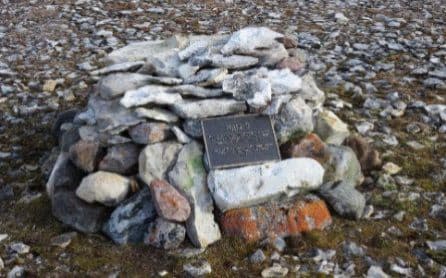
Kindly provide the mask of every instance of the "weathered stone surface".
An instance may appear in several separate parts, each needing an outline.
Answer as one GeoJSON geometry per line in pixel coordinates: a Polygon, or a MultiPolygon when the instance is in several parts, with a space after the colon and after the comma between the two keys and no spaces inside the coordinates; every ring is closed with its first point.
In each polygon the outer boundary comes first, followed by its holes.
{"type": "Polygon", "coordinates": [[[145,63],[141,61],[138,61],[134,62],[124,62],[116,64],[111,65],[91,72],[91,75],[104,75],[112,73],[123,72],[133,72],[139,69],[139,68],[145,63]]]}
{"type": "Polygon", "coordinates": [[[319,192],[323,197],[333,208],[338,214],[344,217],[355,219],[360,219],[363,214],[365,206],[366,201],[364,196],[358,191],[348,182],[341,181],[339,182],[330,182],[324,185],[320,188],[319,192]]]}
{"type": "Polygon", "coordinates": [[[238,101],[230,99],[205,99],[207,100],[193,101],[184,101],[173,104],[173,110],[181,117],[187,119],[196,119],[209,117],[220,116],[231,114],[234,114],[246,111],[246,104],[242,101],[238,101]]]}
{"type": "Polygon", "coordinates": [[[231,93],[235,99],[247,101],[248,105],[256,109],[261,108],[267,105],[271,100],[271,85],[267,79],[260,75],[253,72],[236,72],[224,80],[222,86],[224,92],[231,93]]]}
{"type": "Polygon", "coordinates": [[[311,198],[293,200],[285,203],[281,202],[270,202],[264,205],[247,208],[243,208],[230,210],[224,213],[220,220],[221,227],[225,233],[230,236],[240,237],[249,242],[260,240],[267,237],[272,237],[276,236],[281,237],[296,235],[313,230],[321,230],[330,225],[332,221],[330,213],[324,201],[312,196],[311,198]]]}
{"type": "Polygon", "coordinates": [[[185,80],[184,79],[184,83],[189,84],[198,84],[203,87],[208,86],[213,86],[221,83],[225,78],[227,76],[228,70],[224,68],[218,68],[216,69],[203,69],[199,71],[194,75],[185,80]]]}
{"type": "Polygon", "coordinates": [[[277,138],[279,143],[281,144],[291,139],[297,138],[313,131],[313,127],[312,110],[304,101],[304,100],[298,97],[296,97],[283,106],[280,113],[277,117],[274,124],[275,129],[277,138]]]}
{"type": "Polygon", "coordinates": [[[203,88],[205,87],[189,84],[184,84],[186,85],[181,85],[173,87],[169,89],[169,92],[182,94],[180,95],[185,96],[192,96],[200,98],[209,98],[221,96],[223,95],[223,90],[219,88],[203,88]]]}
{"type": "Polygon", "coordinates": [[[189,119],[191,120],[186,120],[183,122],[183,126],[182,126],[185,133],[190,136],[197,139],[199,138],[201,139],[203,135],[202,132],[201,120],[195,120],[189,119]]]}
{"type": "Polygon", "coordinates": [[[80,138],[81,140],[80,132],[79,128],[77,126],[73,126],[68,129],[62,132],[62,130],[59,139],[59,144],[61,151],[65,152],[69,152],[70,147],[76,143],[80,138]]]}
{"type": "Polygon", "coordinates": [[[158,76],[175,77],[179,77],[178,70],[179,67],[182,63],[178,55],[178,49],[172,49],[147,58],[146,64],[140,69],[139,73],[152,74],[158,76]]]}
{"type": "Polygon", "coordinates": [[[129,191],[130,187],[130,180],[120,175],[108,172],[98,171],[98,172],[91,174],[84,178],[79,186],[76,191],[76,195],[83,200],[90,203],[98,202],[107,206],[115,206],[124,199],[129,191]]]}
{"type": "Polygon", "coordinates": [[[278,263],[274,263],[273,266],[267,268],[262,270],[261,274],[262,278],[274,278],[285,277],[288,273],[289,271],[287,267],[285,267],[278,263]]]}
{"type": "Polygon", "coordinates": [[[92,172],[96,169],[101,153],[99,143],[91,141],[80,140],[75,144],[70,147],[69,153],[71,161],[79,168],[87,172],[92,172]]]}
{"type": "Polygon", "coordinates": [[[192,243],[198,247],[205,247],[213,243],[221,238],[221,234],[218,226],[214,219],[212,198],[206,184],[206,172],[204,168],[202,160],[203,154],[202,147],[198,142],[193,142],[184,146],[178,156],[177,162],[174,167],[169,173],[169,180],[173,185],[184,193],[190,202],[192,209],[191,215],[186,223],[187,234],[192,243]]]}
{"type": "Polygon", "coordinates": [[[289,55],[286,49],[282,44],[278,43],[274,43],[270,48],[264,49],[259,49],[255,50],[248,55],[250,55],[258,58],[259,60],[259,65],[269,67],[273,67],[278,63],[289,56],[289,55]]]}
{"type": "Polygon", "coordinates": [[[100,80],[98,84],[97,89],[100,95],[105,99],[111,99],[122,95],[129,90],[133,90],[148,84],[149,80],[146,75],[135,73],[117,73],[108,75],[100,80]]]}
{"type": "Polygon", "coordinates": [[[172,134],[168,125],[164,123],[146,122],[133,127],[129,129],[129,134],[132,139],[135,143],[144,145],[161,142],[166,140],[173,135],[172,134]]]}
{"type": "Polygon", "coordinates": [[[269,29],[265,27],[246,27],[232,34],[232,35],[228,41],[220,51],[225,55],[227,55],[235,53],[240,54],[248,54],[252,52],[257,49],[265,48],[269,48],[277,42],[276,39],[283,37],[283,35],[269,29]]]}
{"type": "Polygon", "coordinates": [[[75,189],[79,184],[84,175],[82,171],[73,165],[69,158],[69,154],[65,152],[61,152],[58,157],[46,185],[46,191],[50,197],[59,189],[75,189]]]}
{"type": "Polygon", "coordinates": [[[268,79],[271,84],[272,94],[285,94],[298,92],[302,87],[302,82],[301,78],[293,73],[288,69],[283,69],[279,70],[274,70],[268,71],[267,75],[268,79]]]}
{"type": "Polygon", "coordinates": [[[168,110],[160,108],[149,108],[151,109],[145,108],[137,108],[135,111],[138,117],[151,119],[155,120],[169,123],[173,122],[177,122],[179,118],[173,113],[168,110]]]}
{"type": "Polygon", "coordinates": [[[323,165],[328,162],[329,158],[330,158],[330,154],[328,150],[328,147],[316,134],[312,133],[305,137],[297,144],[291,146],[288,151],[288,157],[308,157],[314,159],[323,165]]]}
{"type": "Polygon", "coordinates": [[[315,129],[314,128],[315,133],[319,135],[319,137],[323,140],[328,144],[341,145],[344,140],[350,135],[347,125],[343,122],[332,112],[328,110],[324,110],[318,114],[316,118],[315,129]]]}
{"type": "Polygon", "coordinates": [[[371,147],[371,145],[363,138],[359,136],[352,135],[345,139],[343,145],[350,147],[355,153],[360,163],[362,171],[367,172],[373,170],[381,169],[382,161],[379,152],[371,147]]]}
{"type": "Polygon", "coordinates": [[[99,231],[104,221],[108,214],[107,208],[99,205],[89,204],[76,197],[74,192],[66,190],[58,190],[52,197],[52,213],[58,220],[71,227],[79,231],[87,233],[94,233],[99,231]]]}
{"type": "Polygon", "coordinates": [[[203,67],[208,66],[219,68],[233,69],[241,69],[250,67],[259,64],[259,59],[255,57],[246,56],[238,55],[225,56],[220,54],[211,53],[207,53],[199,56],[192,57],[189,61],[192,65],[203,67]]]}
{"type": "Polygon", "coordinates": [[[121,203],[112,213],[109,219],[102,227],[102,231],[116,243],[118,244],[137,243],[143,242],[145,234],[150,223],[154,221],[157,217],[155,207],[152,201],[151,195],[148,188],[143,188],[132,196],[121,203]]]}
{"type": "Polygon", "coordinates": [[[150,245],[167,250],[174,249],[178,248],[185,238],[186,230],[183,225],[176,223],[168,221],[162,218],[157,218],[154,222],[149,225],[147,234],[144,237],[144,243],[150,245]]]}
{"type": "Polygon", "coordinates": [[[211,274],[212,270],[211,265],[206,261],[202,261],[193,264],[189,263],[184,265],[183,269],[188,276],[196,278],[205,276],[211,274]]]}
{"type": "Polygon", "coordinates": [[[51,244],[52,246],[56,246],[61,248],[65,248],[69,246],[74,238],[76,238],[78,234],[77,232],[67,232],[51,238],[51,244]]]}
{"type": "Polygon", "coordinates": [[[122,144],[111,146],[108,150],[106,156],[102,160],[98,166],[99,170],[117,173],[120,174],[127,174],[131,172],[136,166],[138,162],[138,158],[140,149],[137,145],[130,143],[122,144]]]}
{"type": "Polygon", "coordinates": [[[120,105],[119,99],[110,101],[103,100],[99,97],[90,97],[88,104],[88,110],[78,115],[78,118],[83,120],[92,125],[96,124],[98,131],[102,132],[120,129],[121,131],[129,126],[133,126],[143,121],[137,116],[135,112],[120,105]]]}
{"type": "Polygon", "coordinates": [[[188,200],[182,195],[170,184],[163,180],[153,180],[150,185],[150,189],[153,199],[158,215],[169,221],[184,222],[187,220],[190,214],[191,210],[188,200]]]}
{"type": "Polygon", "coordinates": [[[147,58],[155,56],[170,50],[174,48],[180,47],[187,43],[187,39],[178,36],[174,36],[165,40],[147,41],[137,42],[129,44],[122,48],[116,50],[110,53],[105,59],[107,63],[111,64],[123,62],[142,61],[147,58]]]}
{"type": "Polygon", "coordinates": [[[361,167],[359,162],[354,152],[348,147],[342,146],[329,145],[328,150],[329,148],[330,157],[329,161],[324,166],[326,170],[324,178],[324,182],[333,181],[344,181],[349,183],[354,186],[361,184],[364,179],[364,177],[361,171],[361,167]]]}
{"type": "Polygon", "coordinates": [[[189,45],[180,51],[178,54],[181,60],[186,60],[193,56],[201,54],[207,50],[217,47],[222,47],[228,40],[230,36],[226,34],[222,35],[218,34],[219,35],[215,35],[205,36],[206,35],[191,36],[189,37],[190,41],[189,45]]]}
{"type": "Polygon", "coordinates": [[[133,90],[126,91],[124,97],[120,100],[120,104],[127,108],[149,104],[166,105],[171,105],[176,103],[182,100],[181,94],[167,92],[170,90],[166,87],[157,85],[148,85],[143,87],[133,90]]]}
{"type": "Polygon", "coordinates": [[[293,96],[288,94],[283,94],[285,95],[276,95],[272,96],[271,101],[269,104],[261,113],[265,115],[269,115],[273,117],[279,113],[283,105],[288,102],[293,98],[293,96]]]}
{"type": "Polygon", "coordinates": [[[317,108],[322,107],[323,104],[325,100],[325,93],[321,90],[319,88],[316,83],[312,74],[308,73],[302,77],[302,87],[300,91],[298,93],[299,96],[305,100],[307,104],[308,104],[313,108],[317,108]]]}
{"type": "Polygon", "coordinates": [[[166,179],[166,175],[168,170],[174,166],[175,162],[178,154],[182,147],[182,145],[178,143],[170,142],[165,142],[163,143],[158,143],[149,145],[140,153],[139,160],[139,176],[146,184],[150,185],[154,179],[166,179]]]}
{"type": "Polygon", "coordinates": [[[315,160],[308,158],[294,158],[278,162],[230,169],[210,171],[208,178],[208,185],[216,203],[220,210],[224,211],[235,208],[241,208],[259,204],[283,196],[290,197],[305,191],[317,189],[322,183],[324,172],[323,167],[315,160]]]}
{"type": "Polygon", "coordinates": [[[178,142],[183,143],[181,144],[186,144],[190,143],[192,139],[184,132],[183,131],[182,129],[177,126],[172,126],[171,129],[172,132],[175,136],[178,142]]]}
{"type": "Polygon", "coordinates": [[[58,114],[56,119],[51,128],[51,132],[53,135],[55,139],[60,138],[62,131],[61,127],[65,124],[73,122],[73,121],[75,117],[79,111],[78,109],[68,109],[70,110],[63,111],[58,114]]]}

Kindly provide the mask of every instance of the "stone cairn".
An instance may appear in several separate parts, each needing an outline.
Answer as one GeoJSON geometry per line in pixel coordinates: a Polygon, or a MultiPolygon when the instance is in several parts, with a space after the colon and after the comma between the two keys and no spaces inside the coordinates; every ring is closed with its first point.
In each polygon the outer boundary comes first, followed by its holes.
{"type": "Polygon", "coordinates": [[[203,248],[219,240],[223,233],[250,241],[274,237],[284,237],[315,229],[323,229],[332,222],[326,201],[339,215],[358,220],[364,213],[365,197],[354,188],[364,180],[362,172],[379,166],[379,156],[363,139],[350,135],[348,128],[334,113],[323,108],[325,97],[306,68],[306,56],[292,38],[263,27],[248,27],[231,34],[221,34],[209,36],[175,36],[165,40],[138,42],[112,52],[106,58],[107,66],[91,73],[99,80],[85,110],[62,112],[54,127],[59,140],[60,153],[48,180],[47,190],[52,202],[52,212],[56,218],[68,226],[85,233],[102,232],[117,244],[142,243],[165,249],[176,249],[187,237],[194,246],[203,248]],[[282,155],[281,161],[227,169],[211,170],[206,167],[200,119],[219,116],[245,114],[249,113],[267,115],[271,117],[282,155]]]}

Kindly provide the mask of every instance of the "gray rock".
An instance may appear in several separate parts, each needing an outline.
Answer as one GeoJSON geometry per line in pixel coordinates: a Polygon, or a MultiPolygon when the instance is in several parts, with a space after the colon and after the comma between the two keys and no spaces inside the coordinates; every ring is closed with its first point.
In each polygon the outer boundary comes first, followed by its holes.
{"type": "Polygon", "coordinates": [[[183,266],[183,270],[189,275],[192,277],[202,277],[211,273],[212,272],[211,265],[206,261],[202,261],[197,263],[192,264],[190,263],[183,266]]]}
{"type": "Polygon", "coordinates": [[[203,154],[202,147],[198,142],[193,142],[184,146],[180,152],[176,163],[173,169],[168,174],[170,183],[183,192],[188,199],[192,207],[191,215],[186,223],[187,234],[192,243],[198,247],[205,247],[213,243],[221,238],[221,234],[218,225],[214,220],[213,209],[213,202],[206,183],[206,172],[204,168],[202,160],[203,154]]]}
{"type": "Polygon", "coordinates": [[[313,128],[312,109],[299,97],[295,97],[282,107],[280,113],[277,117],[275,121],[274,126],[276,133],[277,139],[280,144],[284,143],[291,139],[299,137],[311,132],[313,128]]]}
{"type": "Polygon", "coordinates": [[[186,230],[183,225],[166,220],[162,218],[157,218],[154,222],[149,225],[148,231],[144,238],[144,243],[150,245],[167,250],[174,249],[178,248],[185,238],[186,230]]]}
{"type": "Polygon", "coordinates": [[[50,198],[58,189],[74,189],[78,186],[84,175],[81,170],[74,166],[70,161],[68,153],[61,152],[54,166],[46,185],[46,190],[50,198]]]}
{"type": "Polygon", "coordinates": [[[64,152],[68,152],[71,146],[75,144],[79,139],[81,139],[79,132],[79,128],[77,126],[73,126],[68,129],[69,130],[61,131],[59,139],[59,145],[60,149],[64,152]]]}
{"type": "Polygon", "coordinates": [[[126,174],[130,173],[134,169],[138,162],[138,158],[140,150],[140,148],[134,144],[130,143],[120,144],[112,146],[107,150],[107,153],[98,166],[99,170],[117,173],[120,174],[126,174]]]}
{"type": "Polygon", "coordinates": [[[99,202],[100,203],[107,206],[115,206],[124,199],[127,195],[130,189],[130,180],[120,175],[113,173],[103,171],[99,171],[89,175],[83,179],[79,186],[76,190],[76,195],[81,199],[89,203],[99,202]]]}
{"type": "Polygon", "coordinates": [[[198,84],[203,87],[208,86],[214,86],[221,83],[225,78],[227,76],[228,70],[224,68],[218,68],[216,69],[203,69],[199,71],[194,75],[185,80],[184,79],[184,83],[189,84],[198,84]]]}
{"type": "Polygon", "coordinates": [[[316,83],[312,74],[308,73],[302,77],[302,87],[298,94],[301,98],[305,100],[307,104],[311,106],[313,108],[317,108],[322,107],[323,104],[325,100],[325,93],[321,90],[319,88],[316,83]]]}
{"type": "Polygon", "coordinates": [[[178,115],[182,118],[189,119],[196,119],[209,117],[220,116],[239,113],[246,111],[246,105],[243,101],[239,101],[228,99],[205,99],[207,100],[195,101],[184,101],[173,104],[173,109],[177,115],[178,115]]]}
{"type": "Polygon", "coordinates": [[[173,167],[176,161],[177,156],[182,147],[182,145],[178,143],[170,142],[165,142],[163,143],[158,143],[149,145],[140,153],[139,160],[139,176],[146,184],[150,185],[154,179],[166,179],[166,175],[169,170],[173,167]]]}
{"type": "Polygon", "coordinates": [[[175,135],[177,139],[177,141],[183,144],[187,144],[191,142],[192,139],[186,134],[181,130],[182,129],[176,126],[172,126],[174,127],[171,127],[171,130],[175,135]]]}
{"type": "Polygon", "coordinates": [[[280,43],[274,43],[271,47],[264,49],[256,49],[249,53],[249,55],[253,56],[258,58],[259,62],[257,63],[261,66],[273,67],[274,66],[289,56],[288,52],[284,46],[280,43]]]}
{"type": "Polygon", "coordinates": [[[317,161],[309,158],[295,158],[284,160],[279,162],[221,170],[213,170],[209,173],[208,180],[208,186],[213,195],[214,200],[221,211],[226,211],[230,209],[247,207],[263,203],[272,199],[284,196],[290,197],[304,191],[317,189],[321,185],[324,174],[324,169],[317,161]],[[299,168],[299,171],[294,170],[299,168]]]}
{"type": "Polygon", "coordinates": [[[266,257],[264,253],[261,249],[258,249],[249,257],[249,261],[254,264],[259,264],[266,260],[266,257]]]}
{"type": "Polygon", "coordinates": [[[201,139],[203,135],[202,132],[201,120],[186,120],[183,122],[183,126],[182,126],[185,133],[192,137],[196,139],[201,139]]]}
{"type": "Polygon", "coordinates": [[[170,138],[172,135],[170,128],[167,124],[163,123],[150,122],[146,122],[135,126],[129,129],[129,134],[132,139],[135,143],[144,145],[156,143],[164,141],[170,138]]]}
{"type": "Polygon", "coordinates": [[[166,105],[172,105],[182,100],[181,94],[176,93],[172,93],[168,92],[169,88],[157,85],[149,85],[133,90],[127,91],[124,96],[120,101],[121,105],[127,108],[149,104],[166,105]]]}
{"type": "Polygon", "coordinates": [[[341,180],[340,182],[330,182],[325,184],[320,188],[319,192],[323,197],[333,208],[340,216],[356,219],[360,219],[363,213],[365,206],[365,197],[350,184],[341,180]]]}
{"type": "Polygon", "coordinates": [[[99,231],[108,213],[107,208],[99,205],[89,204],[78,198],[74,192],[66,190],[58,190],[52,197],[52,213],[59,221],[79,231],[87,233],[94,233],[99,231]]]}
{"type": "Polygon", "coordinates": [[[272,97],[271,102],[262,112],[262,114],[267,115],[273,116],[278,115],[283,105],[284,104],[289,102],[293,97],[294,96],[290,95],[286,94],[287,95],[276,95],[272,97]]]}
{"type": "Polygon", "coordinates": [[[349,241],[343,243],[343,249],[344,253],[348,256],[364,256],[365,254],[365,253],[364,249],[360,246],[358,246],[355,242],[349,241]]]}
{"type": "Polygon", "coordinates": [[[343,146],[329,145],[328,150],[330,155],[329,161],[323,166],[326,168],[325,178],[324,176],[324,182],[335,181],[342,181],[351,184],[353,187],[362,183],[364,179],[359,162],[356,155],[351,148],[343,146]]]}
{"type": "Polygon", "coordinates": [[[144,66],[139,72],[149,74],[153,74],[159,76],[175,77],[179,76],[178,69],[182,63],[178,55],[178,49],[172,49],[147,58],[147,62],[144,66]]]}
{"type": "Polygon", "coordinates": [[[234,53],[243,54],[248,54],[258,49],[264,48],[268,48],[272,47],[276,43],[277,43],[276,39],[284,37],[283,35],[269,29],[265,27],[246,27],[232,34],[232,35],[228,41],[221,50],[222,54],[229,55],[234,53]]]}
{"type": "Polygon", "coordinates": [[[223,68],[232,70],[239,69],[248,68],[255,65],[259,64],[259,59],[255,57],[247,56],[236,55],[226,56],[219,54],[215,54],[208,53],[198,56],[193,57],[188,61],[193,65],[203,67],[208,66],[218,68],[223,68]]]}
{"type": "Polygon", "coordinates": [[[127,62],[138,61],[142,61],[145,59],[170,51],[175,48],[183,46],[187,43],[187,39],[183,38],[179,36],[174,36],[165,40],[147,41],[137,42],[129,44],[122,48],[116,50],[110,53],[105,59],[108,64],[127,62]]]}
{"type": "Polygon", "coordinates": [[[78,233],[76,232],[67,232],[69,233],[65,233],[52,238],[51,239],[51,246],[56,246],[61,248],[65,248],[70,245],[73,239],[77,237],[78,233]]]}
{"type": "Polygon", "coordinates": [[[91,72],[91,75],[104,75],[112,73],[123,72],[133,72],[137,70],[144,65],[144,62],[140,61],[136,61],[138,62],[125,62],[108,66],[105,67],[91,72]]]}
{"type": "Polygon", "coordinates": [[[12,270],[8,272],[7,276],[5,277],[10,278],[20,278],[25,277],[25,272],[26,274],[25,268],[21,266],[16,266],[18,265],[14,266],[12,270]]]}
{"type": "Polygon", "coordinates": [[[144,187],[143,189],[121,203],[112,213],[109,219],[102,227],[102,231],[117,244],[138,243],[143,242],[145,234],[149,226],[157,217],[155,208],[148,187],[144,187]]]}
{"type": "Polygon", "coordinates": [[[224,92],[231,93],[235,99],[239,100],[243,100],[247,102],[249,106],[255,109],[261,108],[266,106],[271,100],[271,85],[268,80],[260,75],[254,73],[236,72],[224,80],[222,86],[224,92]]]}
{"type": "Polygon", "coordinates": [[[314,132],[318,134],[321,139],[327,143],[330,144],[340,145],[350,134],[349,130],[347,125],[343,122],[332,112],[328,110],[324,110],[318,114],[316,118],[314,132]]]}
{"type": "Polygon", "coordinates": [[[446,250],[446,240],[439,240],[435,241],[427,241],[426,243],[429,249],[435,251],[442,251],[446,250]]]}
{"type": "Polygon", "coordinates": [[[190,42],[188,46],[181,50],[178,54],[181,60],[186,60],[193,56],[197,55],[201,55],[203,53],[207,50],[215,48],[221,48],[228,40],[231,35],[223,35],[199,36],[194,36],[190,37],[190,42]]]}
{"type": "Polygon", "coordinates": [[[147,109],[149,108],[137,108],[135,111],[138,117],[151,119],[168,123],[177,122],[179,118],[173,113],[168,110],[154,107],[154,108],[147,109]]]}
{"type": "Polygon", "coordinates": [[[181,85],[169,88],[169,92],[181,94],[183,96],[192,96],[200,98],[209,98],[221,96],[223,95],[223,90],[218,88],[213,89],[209,88],[203,88],[205,87],[189,84],[184,84],[186,85],[181,85]]]}
{"type": "Polygon", "coordinates": [[[25,254],[29,253],[31,247],[21,242],[17,242],[19,243],[14,243],[9,246],[9,250],[10,250],[15,253],[20,254],[25,254]]]}
{"type": "Polygon", "coordinates": [[[135,73],[117,73],[108,75],[100,80],[98,84],[97,89],[100,95],[105,99],[111,99],[122,95],[129,90],[133,90],[148,84],[150,82],[146,75],[135,73]]]}
{"type": "Polygon", "coordinates": [[[82,117],[89,118],[93,123],[96,123],[98,131],[102,132],[114,130],[118,129],[121,131],[126,128],[137,124],[143,121],[137,116],[135,112],[122,106],[119,99],[111,101],[102,100],[101,98],[97,97],[90,97],[88,104],[88,109],[91,111],[87,111],[78,115],[78,117],[82,117]],[[93,116],[93,119],[90,117],[93,116]]]}

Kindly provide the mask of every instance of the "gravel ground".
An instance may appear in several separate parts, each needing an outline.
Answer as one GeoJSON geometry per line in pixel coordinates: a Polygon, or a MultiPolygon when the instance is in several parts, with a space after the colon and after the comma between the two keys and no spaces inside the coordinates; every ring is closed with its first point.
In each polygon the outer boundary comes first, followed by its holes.
{"type": "Polygon", "coordinates": [[[446,276],[446,198],[446,18],[446,3],[442,0],[418,1],[267,1],[202,1],[26,0],[0,0],[0,278],[13,271],[24,271],[32,276],[94,276],[117,275],[153,276],[160,275],[183,276],[183,265],[204,259],[209,262],[216,277],[234,277],[257,276],[266,268],[276,263],[289,270],[288,275],[312,276],[316,273],[356,276],[382,271],[392,276],[446,276]],[[370,215],[360,221],[351,221],[334,217],[334,224],[327,231],[311,233],[289,241],[284,252],[276,254],[272,246],[263,247],[267,259],[261,263],[253,264],[247,258],[260,246],[246,245],[232,239],[224,240],[199,255],[189,259],[179,258],[146,247],[136,246],[117,247],[100,235],[76,235],[68,247],[53,246],[53,237],[70,231],[53,219],[49,202],[43,191],[48,167],[45,162],[56,144],[51,133],[51,125],[59,111],[83,106],[96,80],[88,73],[101,65],[101,60],[107,53],[132,41],[165,38],[175,33],[191,33],[208,34],[233,31],[248,25],[261,25],[298,37],[299,47],[308,50],[310,67],[315,72],[319,84],[328,95],[327,106],[334,111],[355,130],[369,139],[382,154],[384,162],[392,162],[402,168],[396,173],[375,172],[359,189],[366,194],[370,215]]]}

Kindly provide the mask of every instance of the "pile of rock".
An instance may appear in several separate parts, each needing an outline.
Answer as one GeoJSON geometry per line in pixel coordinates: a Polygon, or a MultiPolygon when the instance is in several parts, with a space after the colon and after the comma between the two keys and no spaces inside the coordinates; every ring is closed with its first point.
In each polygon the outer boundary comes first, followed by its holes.
{"type": "Polygon", "coordinates": [[[228,235],[237,236],[253,241],[272,236],[288,236],[315,229],[323,229],[332,222],[325,201],[340,215],[356,219],[364,215],[365,197],[354,188],[364,180],[362,170],[368,171],[380,164],[379,155],[361,138],[350,135],[348,128],[334,113],[323,108],[325,97],[306,68],[305,52],[297,48],[294,39],[263,27],[248,27],[229,35],[197,36],[177,36],[161,41],[149,41],[132,44],[108,54],[105,67],[90,73],[99,80],[84,112],[70,111],[63,113],[55,124],[54,131],[59,138],[60,152],[47,184],[47,191],[51,198],[53,214],[62,222],[82,232],[92,233],[101,231],[118,244],[143,242],[160,248],[169,249],[178,247],[187,237],[196,247],[205,247],[221,238],[220,228],[228,235]],[[201,122],[203,118],[248,113],[270,115],[283,155],[282,161],[221,170],[208,169],[204,155],[201,122]],[[308,193],[310,191],[317,193],[325,200],[308,193]]]}

